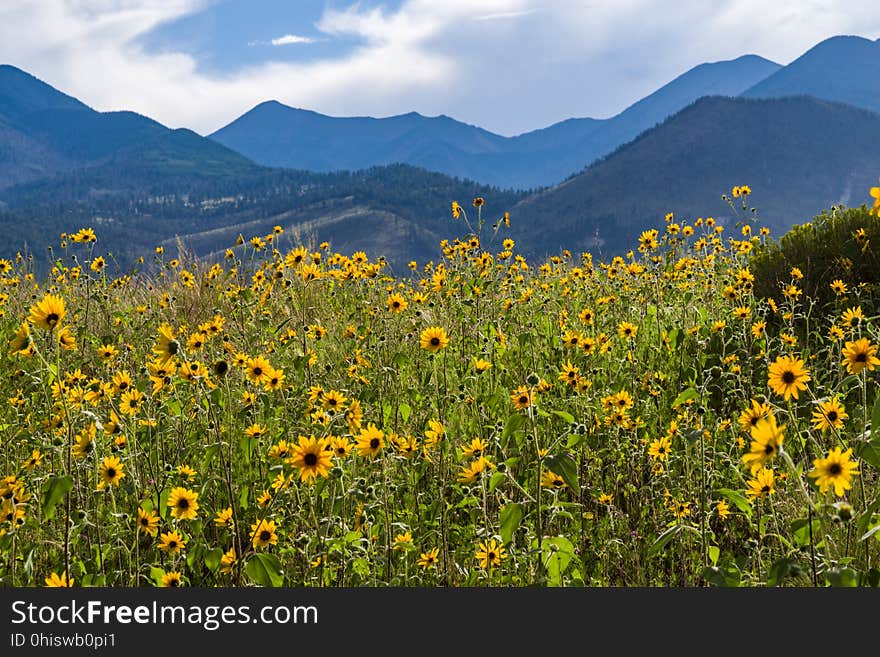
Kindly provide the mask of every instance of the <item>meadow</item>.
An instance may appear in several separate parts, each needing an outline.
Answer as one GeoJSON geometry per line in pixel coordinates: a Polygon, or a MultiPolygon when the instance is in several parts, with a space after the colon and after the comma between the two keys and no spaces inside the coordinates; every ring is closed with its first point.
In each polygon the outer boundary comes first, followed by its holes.
{"type": "MultiPolygon", "coordinates": [[[[537,265],[504,232],[515,219],[481,198],[452,203],[450,216],[463,237],[441,244],[437,259],[392,277],[383,259],[335,252],[329,243],[303,244],[279,227],[264,236],[243,236],[213,263],[157,248],[134,273],[113,277],[98,233],[87,226],[62,235],[49,277],[37,276],[28,257],[0,261],[3,411],[0,420],[0,580],[3,586],[830,586],[880,585],[880,441],[870,434],[880,423],[880,325],[870,282],[841,275],[823,283],[824,302],[803,284],[814,272],[788,266],[775,294],[758,295],[751,258],[772,239],[750,208],[751,189],[738,185],[728,197],[740,220],[724,227],[710,217],[667,217],[661,229],[646,229],[627,255],[600,262],[587,253],[562,252],[537,265]]],[[[874,225],[839,238],[865,254],[874,225]]],[[[879,188],[870,221],[880,224],[879,188]]]]}

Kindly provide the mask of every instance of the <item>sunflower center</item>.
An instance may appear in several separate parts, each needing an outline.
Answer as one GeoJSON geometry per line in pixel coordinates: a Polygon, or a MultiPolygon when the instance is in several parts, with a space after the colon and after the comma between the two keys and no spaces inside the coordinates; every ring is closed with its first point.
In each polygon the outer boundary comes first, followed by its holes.
{"type": "Polygon", "coordinates": [[[107,478],[111,479],[115,478],[117,473],[115,469],[111,467],[107,469],[106,474],[107,474],[107,478]]]}
{"type": "Polygon", "coordinates": [[[48,326],[53,327],[58,323],[59,319],[58,314],[53,312],[48,314],[46,318],[46,323],[47,321],[48,326]]]}
{"type": "Polygon", "coordinates": [[[168,544],[169,549],[173,549],[177,547],[177,541],[172,539],[172,540],[169,541],[168,544]]]}
{"type": "Polygon", "coordinates": [[[842,466],[838,463],[831,463],[828,468],[828,474],[832,476],[839,476],[842,472],[842,466]]]}
{"type": "Polygon", "coordinates": [[[254,367],[253,370],[253,374],[256,376],[260,376],[264,373],[261,367],[254,367]]]}
{"type": "Polygon", "coordinates": [[[829,422],[833,423],[838,419],[838,415],[836,411],[832,410],[827,413],[827,417],[829,421],[829,422]]]}
{"type": "Polygon", "coordinates": [[[867,355],[865,352],[861,352],[856,355],[856,356],[854,360],[859,363],[863,363],[867,361],[867,355]]]}
{"type": "Polygon", "coordinates": [[[377,438],[373,438],[370,442],[370,448],[376,450],[374,449],[378,449],[379,445],[379,439],[377,438]]]}
{"type": "Polygon", "coordinates": [[[775,451],[775,447],[773,444],[769,443],[765,445],[764,452],[766,455],[770,455],[774,453],[775,451]]]}
{"type": "Polygon", "coordinates": [[[304,461],[305,465],[311,467],[316,465],[318,461],[317,455],[313,453],[307,453],[304,457],[304,461]]]}
{"type": "Polygon", "coordinates": [[[519,403],[523,405],[527,404],[528,402],[528,397],[523,395],[519,397],[519,403]]]}
{"type": "Polygon", "coordinates": [[[179,585],[179,580],[176,578],[172,578],[169,582],[169,586],[172,587],[178,587],[179,585]]]}
{"type": "Polygon", "coordinates": [[[268,542],[271,538],[271,534],[272,533],[267,530],[263,530],[260,534],[260,540],[264,542],[268,542]]]}
{"type": "Polygon", "coordinates": [[[188,510],[190,505],[188,500],[184,498],[181,499],[177,501],[177,508],[183,510],[188,510]]]}
{"type": "Polygon", "coordinates": [[[795,377],[794,372],[788,370],[783,373],[781,378],[783,382],[787,385],[792,385],[795,381],[795,377]]]}
{"type": "Polygon", "coordinates": [[[770,491],[770,487],[769,485],[765,485],[761,488],[761,492],[763,493],[767,493],[770,491]]]}
{"type": "Polygon", "coordinates": [[[494,561],[496,557],[496,556],[495,552],[491,551],[487,553],[488,560],[490,561],[494,561]]]}
{"type": "Polygon", "coordinates": [[[430,343],[431,345],[437,347],[440,343],[440,339],[436,336],[431,338],[430,343]]]}

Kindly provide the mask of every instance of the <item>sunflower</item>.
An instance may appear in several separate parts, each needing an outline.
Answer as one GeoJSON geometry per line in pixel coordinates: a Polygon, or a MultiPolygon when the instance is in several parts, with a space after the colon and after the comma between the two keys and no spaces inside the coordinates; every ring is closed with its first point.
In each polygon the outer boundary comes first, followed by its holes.
{"type": "Polygon", "coordinates": [[[172,517],[182,520],[192,520],[196,519],[199,506],[197,501],[198,493],[182,487],[175,487],[171,492],[168,498],[167,506],[171,508],[172,517]]]}
{"type": "Polygon", "coordinates": [[[469,457],[478,458],[484,455],[488,445],[481,437],[475,437],[467,444],[462,447],[462,457],[468,458],[469,457]]]}
{"type": "Polygon", "coordinates": [[[405,533],[399,533],[395,536],[394,540],[393,549],[398,551],[407,550],[412,546],[413,542],[412,536],[410,531],[406,531],[405,533]]]}
{"type": "Polygon", "coordinates": [[[135,415],[143,405],[145,397],[143,393],[136,389],[132,389],[122,394],[119,406],[120,411],[126,415],[135,415]]]}
{"type": "Polygon", "coordinates": [[[151,351],[163,362],[172,358],[178,354],[180,350],[180,342],[176,339],[173,327],[168,324],[162,324],[158,329],[158,340],[151,351]]]}
{"type": "Polygon", "coordinates": [[[325,449],[328,443],[324,438],[317,439],[313,436],[309,437],[300,436],[297,444],[292,449],[292,455],[288,462],[299,470],[301,481],[312,484],[319,477],[327,477],[329,470],[333,465],[331,452],[325,449]]]}
{"type": "Polygon", "coordinates": [[[511,395],[511,399],[514,405],[517,410],[528,408],[533,402],[533,398],[532,394],[528,388],[524,386],[515,389],[511,395]]]}
{"type": "Polygon", "coordinates": [[[347,456],[351,453],[355,446],[351,441],[343,437],[334,437],[330,439],[329,446],[334,456],[339,459],[345,458],[347,456]]]}
{"type": "Polygon", "coordinates": [[[233,511],[231,507],[227,507],[227,508],[220,510],[216,515],[213,522],[217,526],[226,527],[230,526],[233,520],[233,511]]]}
{"type": "Polygon", "coordinates": [[[792,397],[798,399],[799,391],[807,389],[806,382],[810,380],[809,372],[804,366],[804,360],[790,356],[780,356],[769,366],[768,385],[775,393],[780,395],[787,400],[792,397]]]}
{"type": "Polygon", "coordinates": [[[9,341],[10,348],[12,353],[26,356],[30,356],[33,351],[33,340],[30,333],[30,326],[25,320],[15,332],[13,339],[9,341]]]}
{"type": "Polygon", "coordinates": [[[558,490],[566,487],[566,484],[563,478],[550,470],[544,470],[541,479],[541,486],[558,490]]]}
{"type": "Polygon", "coordinates": [[[836,295],[840,296],[846,294],[848,290],[846,284],[840,279],[835,279],[830,283],[830,287],[836,295]]]}
{"type": "Polygon", "coordinates": [[[668,436],[664,436],[651,442],[648,451],[649,456],[659,461],[664,461],[667,457],[671,449],[671,440],[668,436]]]}
{"type": "Polygon", "coordinates": [[[812,423],[815,428],[824,432],[831,428],[840,429],[843,425],[843,420],[849,418],[844,407],[837,398],[834,398],[820,403],[817,409],[812,412],[812,423]]]}
{"type": "Polygon", "coordinates": [[[622,322],[617,326],[618,335],[623,339],[633,339],[636,335],[638,330],[637,326],[631,323],[627,322],[622,322]]]}
{"type": "Polygon", "coordinates": [[[774,475],[772,470],[763,467],[761,470],[756,472],[755,478],[748,481],[747,486],[746,495],[753,499],[762,498],[775,492],[774,485],[774,475]]]}
{"type": "Polygon", "coordinates": [[[872,345],[868,339],[864,338],[853,341],[846,342],[843,352],[844,358],[842,364],[846,365],[847,371],[851,374],[857,375],[865,369],[873,371],[877,365],[880,365],[880,360],[876,356],[878,345],[872,345]]]}
{"type": "Polygon", "coordinates": [[[359,456],[372,458],[377,456],[385,444],[384,439],[384,433],[375,426],[375,424],[370,423],[367,428],[362,430],[356,439],[359,456]]]}
{"type": "Polygon", "coordinates": [[[252,544],[255,549],[262,549],[272,545],[276,545],[278,541],[278,537],[276,532],[277,526],[273,520],[262,519],[258,522],[251,524],[251,540],[252,544]]]}
{"type": "Polygon", "coordinates": [[[825,492],[832,486],[837,497],[843,496],[845,491],[851,488],[851,480],[853,476],[859,474],[858,463],[850,460],[852,448],[842,452],[840,447],[835,447],[830,450],[827,457],[813,460],[814,469],[808,473],[808,477],[815,478],[821,493],[825,492]]]}
{"type": "Polygon", "coordinates": [[[158,548],[163,551],[166,551],[170,554],[177,554],[186,547],[186,539],[177,531],[169,531],[161,534],[160,541],[158,548]]]}
{"type": "Polygon", "coordinates": [[[485,457],[479,457],[473,461],[470,465],[461,467],[458,477],[458,482],[467,485],[472,485],[478,481],[481,474],[488,469],[494,469],[495,465],[485,457]]]}
{"type": "Polygon", "coordinates": [[[444,348],[448,345],[450,340],[444,328],[437,326],[429,327],[423,330],[420,336],[420,347],[432,353],[436,353],[444,348]]]}
{"type": "Polygon", "coordinates": [[[568,360],[563,366],[561,371],[558,376],[559,380],[569,385],[574,385],[578,382],[579,376],[579,368],[575,366],[568,360]]]}
{"type": "Polygon", "coordinates": [[[389,311],[393,313],[397,313],[401,312],[407,308],[408,303],[402,295],[398,293],[394,293],[387,298],[386,303],[389,311]]]}
{"type": "Polygon", "coordinates": [[[63,573],[59,575],[53,572],[45,578],[45,587],[72,587],[74,583],[74,579],[72,578],[68,579],[67,574],[63,573]]]}
{"type": "Polygon", "coordinates": [[[256,385],[263,385],[268,378],[267,374],[272,368],[268,360],[262,356],[247,359],[246,367],[246,377],[256,385]]]}
{"type": "Polygon", "coordinates": [[[161,580],[161,587],[177,587],[181,586],[182,574],[177,571],[172,571],[167,573],[163,573],[161,580]]]}
{"type": "Polygon", "coordinates": [[[155,536],[157,535],[160,518],[151,511],[147,511],[139,507],[138,510],[138,531],[151,536],[155,536]]]}
{"type": "Polygon", "coordinates": [[[841,319],[841,326],[853,327],[858,326],[863,319],[864,321],[864,315],[860,305],[846,309],[843,313],[841,319]]]}
{"type": "Polygon", "coordinates": [[[112,456],[104,458],[99,470],[100,480],[97,488],[102,489],[108,486],[114,486],[119,484],[120,480],[126,476],[123,470],[124,467],[117,457],[112,456]]]}
{"type": "Polygon", "coordinates": [[[781,448],[784,437],[785,426],[778,426],[775,417],[771,415],[758,421],[756,425],[750,429],[752,440],[749,453],[743,455],[743,462],[754,471],[756,469],[777,456],[781,448]]]}
{"type": "Polygon", "coordinates": [[[760,420],[768,418],[772,415],[772,410],[769,404],[759,402],[752,398],[750,408],[745,409],[739,416],[738,421],[743,431],[747,431],[755,427],[760,420]]]}
{"type": "Polygon", "coordinates": [[[65,315],[65,303],[63,298],[59,296],[48,294],[42,300],[31,307],[29,313],[29,321],[36,326],[43,329],[53,330],[58,326],[65,315]]]}
{"type": "Polygon", "coordinates": [[[502,544],[497,543],[495,539],[491,539],[480,543],[475,556],[481,568],[487,570],[499,565],[506,557],[506,550],[502,544]]]}
{"type": "Polygon", "coordinates": [[[323,394],[321,401],[325,409],[338,412],[344,410],[347,399],[343,394],[335,390],[329,390],[323,394]]]}
{"type": "Polygon", "coordinates": [[[232,573],[232,567],[236,561],[236,554],[234,548],[231,548],[225,552],[221,558],[220,565],[220,572],[225,574],[232,573]]]}
{"type": "Polygon", "coordinates": [[[418,565],[424,570],[435,567],[437,563],[439,552],[439,548],[435,547],[420,554],[418,561],[418,565]]]}
{"type": "Polygon", "coordinates": [[[492,367],[492,363],[478,357],[474,357],[473,361],[474,367],[477,371],[481,373],[486,371],[492,367]]]}

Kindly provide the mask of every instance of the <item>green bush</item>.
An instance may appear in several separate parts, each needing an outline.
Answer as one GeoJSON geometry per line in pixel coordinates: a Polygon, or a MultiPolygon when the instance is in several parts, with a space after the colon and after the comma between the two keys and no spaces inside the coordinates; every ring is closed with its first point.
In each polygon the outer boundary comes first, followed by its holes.
{"type": "Polygon", "coordinates": [[[780,303],[784,286],[793,283],[823,308],[842,298],[855,299],[868,309],[880,307],[880,219],[871,215],[866,205],[856,208],[832,207],[814,218],[812,222],[795,226],[777,241],[771,239],[756,249],[750,261],[750,268],[755,277],[754,288],[756,297],[771,298],[780,303]],[[830,284],[838,279],[846,285],[847,293],[839,297],[830,284]],[[792,280],[792,268],[798,268],[804,276],[801,280],[792,280]]]}

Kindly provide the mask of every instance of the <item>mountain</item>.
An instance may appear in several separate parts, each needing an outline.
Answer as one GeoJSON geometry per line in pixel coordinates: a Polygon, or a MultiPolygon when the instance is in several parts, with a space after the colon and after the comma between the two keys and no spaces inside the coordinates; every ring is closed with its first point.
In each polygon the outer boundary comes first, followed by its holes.
{"type": "Polygon", "coordinates": [[[60,174],[96,167],[120,182],[130,175],[129,185],[149,173],[159,176],[178,175],[232,175],[255,165],[242,156],[192,132],[172,130],[149,118],[132,112],[98,112],[27,73],[4,64],[0,69],[0,189],[47,178],[60,174]]]}
{"type": "Polygon", "coordinates": [[[795,60],[745,91],[742,95],[748,98],[776,98],[785,96],[808,95],[823,99],[840,102],[880,112],[880,55],[880,40],[874,41],[855,36],[836,36],[821,42],[795,60]]]}
{"type": "Polygon", "coordinates": [[[404,163],[501,187],[527,189],[554,184],[702,96],[716,94],[736,96],[780,67],[774,63],[751,54],[734,60],[699,65],[609,120],[569,119],[546,128],[507,138],[444,116],[428,117],[413,113],[380,119],[363,117],[339,118],[285,106],[275,101],[264,102],[208,137],[263,165],[318,171],[349,170],[394,163],[404,163]]]}
{"type": "Polygon", "coordinates": [[[880,174],[880,114],[810,97],[761,100],[709,97],[701,99],[560,185],[527,197],[511,209],[511,220],[518,243],[536,254],[557,253],[561,248],[592,251],[598,255],[621,254],[636,246],[638,236],[644,228],[662,228],[664,215],[672,210],[677,218],[690,221],[701,216],[712,216],[727,226],[729,235],[741,237],[734,226],[738,218],[721,197],[735,185],[748,184],[754,192],[748,201],[758,209],[759,225],[767,225],[776,237],[795,224],[808,221],[821,210],[835,204],[859,205],[867,200],[867,191],[880,174]]]}

